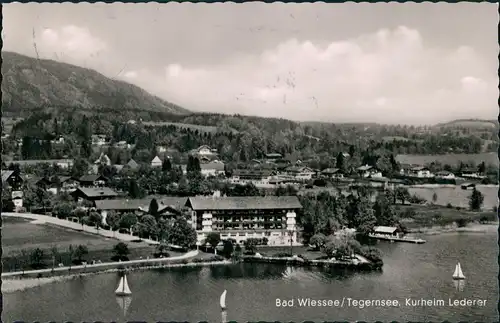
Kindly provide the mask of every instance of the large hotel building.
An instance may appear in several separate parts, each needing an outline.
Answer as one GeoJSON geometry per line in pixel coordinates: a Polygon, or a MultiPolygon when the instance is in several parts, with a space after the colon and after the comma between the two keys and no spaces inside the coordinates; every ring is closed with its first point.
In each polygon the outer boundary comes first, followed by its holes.
{"type": "Polygon", "coordinates": [[[268,238],[268,245],[287,245],[297,243],[297,231],[296,222],[297,212],[303,208],[297,196],[268,196],[264,197],[256,196],[247,196],[243,197],[190,197],[185,205],[192,210],[192,224],[197,232],[198,243],[202,242],[210,232],[219,232],[222,239],[235,239],[239,244],[249,238],[268,238]]]}

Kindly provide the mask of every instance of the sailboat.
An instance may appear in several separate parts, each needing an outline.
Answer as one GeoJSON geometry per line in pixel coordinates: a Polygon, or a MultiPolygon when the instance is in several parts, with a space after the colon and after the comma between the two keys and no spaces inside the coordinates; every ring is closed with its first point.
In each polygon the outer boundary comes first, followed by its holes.
{"type": "Polygon", "coordinates": [[[458,263],[455,268],[455,270],[452,277],[453,277],[454,280],[461,280],[465,279],[465,277],[462,271],[460,263],[458,263]]]}
{"type": "Polygon", "coordinates": [[[225,291],[221,294],[220,299],[220,305],[222,310],[224,311],[226,308],[226,298],[227,290],[223,290],[225,291]]]}
{"type": "Polygon", "coordinates": [[[126,274],[124,274],[120,279],[120,281],[115,293],[118,296],[128,296],[132,294],[132,293],[128,285],[126,274]]]}

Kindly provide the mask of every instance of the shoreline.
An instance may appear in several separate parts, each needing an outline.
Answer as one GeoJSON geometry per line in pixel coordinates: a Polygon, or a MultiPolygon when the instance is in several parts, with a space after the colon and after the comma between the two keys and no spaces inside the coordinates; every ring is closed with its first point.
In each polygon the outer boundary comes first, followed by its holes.
{"type": "MultiPolygon", "coordinates": [[[[73,273],[64,272],[59,275],[51,273],[51,276],[39,277],[29,277],[30,273],[27,272],[23,275],[4,277],[2,279],[2,284],[1,289],[2,293],[12,293],[42,286],[47,284],[65,281],[82,277],[117,272],[122,271],[124,268],[113,268],[111,269],[99,270],[87,272],[73,273]]],[[[133,271],[170,268],[197,267],[215,266],[232,264],[235,262],[228,260],[223,261],[179,263],[169,264],[142,266],[135,266],[125,267],[126,271],[130,272],[133,271]]]]}
{"type": "Polygon", "coordinates": [[[450,233],[457,233],[461,232],[466,233],[475,233],[498,232],[499,223],[497,221],[492,223],[487,223],[483,224],[473,223],[468,225],[464,227],[459,227],[455,224],[456,225],[437,226],[416,228],[410,229],[408,233],[413,234],[417,233],[427,235],[436,235],[450,233]]]}

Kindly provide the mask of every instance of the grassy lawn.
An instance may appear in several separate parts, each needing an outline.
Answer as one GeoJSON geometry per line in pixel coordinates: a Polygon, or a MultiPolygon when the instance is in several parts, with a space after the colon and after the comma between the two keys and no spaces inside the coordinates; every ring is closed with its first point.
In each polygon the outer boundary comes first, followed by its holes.
{"type": "MultiPolygon", "coordinates": [[[[70,245],[76,246],[83,245],[87,247],[90,252],[83,258],[89,262],[93,260],[105,262],[111,261],[113,254],[112,248],[120,241],[115,239],[103,237],[98,235],[73,230],[46,224],[35,224],[25,219],[6,217],[2,219],[3,221],[2,237],[3,253],[3,267],[5,272],[9,271],[20,270],[21,264],[23,263],[27,264],[32,250],[39,248],[43,250],[44,254],[43,260],[49,267],[52,266],[52,255],[51,248],[56,247],[58,251],[56,258],[56,265],[61,262],[65,264],[69,264],[69,257],[68,250],[70,245]],[[22,258],[21,253],[22,248],[26,251],[26,256],[22,258]]],[[[130,251],[129,258],[131,260],[152,257],[155,250],[155,246],[150,246],[144,242],[127,242],[130,251]]],[[[176,256],[182,254],[177,252],[168,252],[172,256],[176,256]]]]}
{"type": "Polygon", "coordinates": [[[290,246],[259,246],[256,251],[263,256],[267,256],[271,257],[276,254],[280,253],[284,253],[296,255],[302,255],[309,259],[316,259],[320,257],[325,255],[319,251],[312,251],[309,247],[305,246],[294,246],[291,250],[290,246]]]}

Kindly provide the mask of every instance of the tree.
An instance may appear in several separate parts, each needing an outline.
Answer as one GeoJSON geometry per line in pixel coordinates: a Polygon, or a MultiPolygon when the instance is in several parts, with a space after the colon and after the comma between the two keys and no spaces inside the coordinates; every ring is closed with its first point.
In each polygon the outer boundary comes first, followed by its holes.
{"type": "Polygon", "coordinates": [[[158,214],[159,206],[157,201],[154,197],[150,202],[149,209],[148,213],[154,217],[156,219],[158,218],[158,214]]]}
{"type": "Polygon", "coordinates": [[[120,215],[117,213],[113,211],[108,211],[105,221],[107,225],[109,225],[114,234],[117,229],[118,231],[120,220],[120,215]]]}
{"type": "Polygon", "coordinates": [[[55,205],[53,209],[53,213],[59,218],[62,219],[66,219],[71,216],[73,211],[74,207],[73,205],[67,202],[60,202],[55,205]]]}
{"type": "Polygon", "coordinates": [[[244,242],[245,252],[246,254],[255,255],[257,251],[258,240],[254,238],[249,238],[244,242]]]}
{"type": "Polygon", "coordinates": [[[384,194],[377,195],[375,203],[373,205],[374,216],[375,216],[378,225],[387,226],[393,226],[397,221],[396,213],[391,205],[389,198],[384,194]]]}
{"type": "Polygon", "coordinates": [[[407,188],[403,187],[397,187],[394,192],[396,197],[396,199],[400,200],[403,205],[406,203],[404,202],[410,198],[410,194],[407,188]]]}
{"type": "Polygon", "coordinates": [[[125,213],[121,218],[119,221],[119,227],[121,228],[128,229],[130,230],[138,221],[137,216],[133,213],[125,213]]]}
{"type": "Polygon", "coordinates": [[[73,262],[76,264],[82,264],[83,261],[85,256],[88,255],[89,252],[87,247],[83,245],[78,245],[74,251],[74,257],[76,258],[73,262]]]}
{"type": "Polygon", "coordinates": [[[37,248],[33,250],[30,255],[30,264],[33,269],[41,269],[45,267],[45,263],[43,262],[44,254],[43,250],[39,249],[41,248],[37,248]]]}
{"type": "Polygon", "coordinates": [[[155,257],[161,257],[159,258],[168,257],[171,255],[168,253],[169,247],[165,242],[161,242],[157,247],[156,250],[155,257]]]}
{"type": "Polygon", "coordinates": [[[84,223],[84,219],[87,215],[87,212],[83,209],[82,208],[78,208],[73,211],[73,216],[77,218],[82,226],[82,230],[83,228],[84,223]]]}
{"type": "Polygon", "coordinates": [[[337,167],[340,171],[340,172],[344,173],[346,168],[344,154],[341,152],[340,151],[337,155],[336,160],[336,169],[337,167]]]}
{"type": "Polygon", "coordinates": [[[52,261],[52,270],[54,270],[55,262],[59,262],[58,261],[59,254],[57,246],[55,246],[55,245],[51,247],[52,261]]]}
{"type": "Polygon", "coordinates": [[[321,233],[317,233],[310,238],[309,243],[313,245],[314,245],[315,250],[319,250],[325,245],[328,240],[326,236],[325,235],[321,233]]]}
{"type": "Polygon", "coordinates": [[[474,188],[470,197],[469,198],[469,204],[470,210],[475,211],[480,211],[484,201],[484,195],[474,187],[474,188]]]}
{"type": "Polygon", "coordinates": [[[133,179],[130,181],[128,193],[131,198],[134,199],[140,198],[143,195],[135,179],[133,179]]]}
{"type": "Polygon", "coordinates": [[[127,261],[129,260],[128,256],[130,253],[130,251],[127,244],[123,242],[118,242],[113,248],[113,252],[114,254],[111,259],[113,261],[127,261]]]}
{"type": "Polygon", "coordinates": [[[162,171],[165,172],[170,172],[172,169],[172,165],[170,161],[170,158],[165,158],[165,159],[162,165],[162,171]]]}
{"type": "Polygon", "coordinates": [[[197,238],[196,232],[187,222],[184,218],[178,218],[173,225],[168,235],[168,242],[174,245],[176,245],[186,249],[190,248],[196,244],[197,238]]]}
{"type": "Polygon", "coordinates": [[[229,259],[233,254],[234,250],[234,246],[232,241],[228,240],[224,240],[223,243],[223,249],[222,253],[224,256],[225,257],[229,259]]]}
{"type": "Polygon", "coordinates": [[[221,239],[220,234],[216,232],[211,232],[207,234],[206,241],[214,250],[216,254],[216,248],[219,243],[220,243],[221,239]]]}
{"type": "Polygon", "coordinates": [[[102,224],[103,218],[101,214],[97,212],[93,211],[94,212],[90,212],[88,222],[89,220],[89,224],[95,226],[95,227],[98,231],[102,224]]]}
{"type": "Polygon", "coordinates": [[[435,191],[432,196],[432,203],[435,204],[437,202],[438,198],[437,194],[435,191]]]}
{"type": "Polygon", "coordinates": [[[154,216],[149,214],[148,214],[141,216],[141,224],[143,224],[143,231],[142,233],[147,237],[156,236],[158,233],[158,225],[156,220],[154,216]]]}
{"type": "Polygon", "coordinates": [[[73,245],[70,244],[68,248],[69,267],[69,270],[71,270],[71,266],[73,261],[73,257],[75,253],[75,249],[74,249],[73,245]]]}
{"type": "Polygon", "coordinates": [[[357,224],[356,229],[358,234],[362,236],[366,236],[373,231],[373,229],[377,221],[376,217],[374,216],[374,212],[372,207],[368,199],[363,198],[359,200],[358,205],[357,224]]]}

